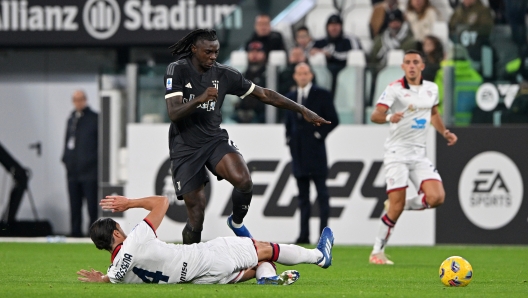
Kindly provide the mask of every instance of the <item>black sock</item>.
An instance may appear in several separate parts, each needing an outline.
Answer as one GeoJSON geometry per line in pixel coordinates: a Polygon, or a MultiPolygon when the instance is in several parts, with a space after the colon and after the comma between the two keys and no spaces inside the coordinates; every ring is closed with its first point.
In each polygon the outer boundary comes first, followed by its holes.
{"type": "Polygon", "coordinates": [[[233,213],[232,219],[234,223],[239,224],[243,222],[243,220],[247,213],[249,208],[252,197],[252,190],[248,192],[242,192],[236,189],[234,189],[232,193],[233,213]]]}
{"type": "Polygon", "coordinates": [[[194,229],[190,224],[188,219],[186,225],[182,231],[183,244],[188,244],[199,243],[201,240],[201,233],[202,229],[198,230],[194,229]]]}

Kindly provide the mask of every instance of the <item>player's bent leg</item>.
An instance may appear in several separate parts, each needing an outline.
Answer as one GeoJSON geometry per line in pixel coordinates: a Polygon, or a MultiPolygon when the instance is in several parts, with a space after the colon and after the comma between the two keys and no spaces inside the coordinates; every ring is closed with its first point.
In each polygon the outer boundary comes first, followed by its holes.
{"type": "Polygon", "coordinates": [[[288,285],[292,284],[297,281],[300,276],[299,272],[295,270],[289,270],[285,271],[279,275],[276,274],[276,268],[273,262],[259,262],[258,266],[256,270],[256,274],[257,284],[262,285],[288,285]]]}
{"type": "Polygon", "coordinates": [[[243,224],[243,220],[248,212],[252,197],[252,189],[253,185],[249,171],[245,162],[240,154],[236,153],[228,153],[223,156],[216,166],[215,169],[218,175],[230,182],[234,187],[232,194],[232,198],[233,208],[232,215],[228,217],[227,224],[237,236],[252,237],[251,233],[249,231],[243,224]]]}
{"type": "Polygon", "coordinates": [[[187,244],[198,243],[201,241],[201,231],[203,230],[204,214],[205,211],[206,199],[203,185],[200,188],[184,195],[183,196],[184,201],[187,209],[188,219],[187,223],[182,232],[183,244],[187,244]]]}
{"type": "Polygon", "coordinates": [[[445,191],[442,182],[438,180],[427,180],[422,183],[421,188],[425,195],[425,200],[430,208],[434,208],[439,206],[443,204],[445,199],[445,191]]]}
{"type": "Polygon", "coordinates": [[[238,280],[235,282],[237,283],[246,281],[252,279],[256,277],[256,273],[257,267],[252,267],[254,268],[247,269],[243,272],[242,277],[238,280]]]}

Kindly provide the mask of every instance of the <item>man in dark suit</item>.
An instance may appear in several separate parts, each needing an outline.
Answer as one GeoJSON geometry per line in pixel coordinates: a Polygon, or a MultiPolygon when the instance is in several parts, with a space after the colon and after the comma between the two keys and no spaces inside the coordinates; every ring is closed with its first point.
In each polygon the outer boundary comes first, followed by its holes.
{"type": "Polygon", "coordinates": [[[97,187],[98,161],[98,115],[88,107],[85,93],[79,90],[74,92],[72,99],[75,108],[68,119],[65,140],[64,150],[62,161],[65,165],[67,171],[68,187],[70,200],[71,220],[71,236],[76,237],[83,237],[81,226],[82,222],[82,206],[83,198],[86,198],[90,221],[89,226],[98,219],[97,187]]]}
{"type": "Polygon", "coordinates": [[[303,123],[303,119],[298,117],[297,114],[288,112],[285,120],[287,142],[291,149],[293,174],[297,181],[299,192],[298,198],[301,215],[300,220],[300,236],[295,243],[309,243],[309,221],[311,214],[311,207],[309,190],[311,179],[317,188],[317,201],[319,205],[320,231],[327,225],[330,210],[328,190],[326,184],[328,172],[325,140],[328,135],[338,124],[338,117],[334,107],[331,93],[312,84],[313,74],[308,64],[300,62],[295,68],[293,76],[297,84],[297,90],[289,93],[285,96],[292,100],[304,105],[331,122],[332,124],[318,127],[308,123],[303,123]]]}

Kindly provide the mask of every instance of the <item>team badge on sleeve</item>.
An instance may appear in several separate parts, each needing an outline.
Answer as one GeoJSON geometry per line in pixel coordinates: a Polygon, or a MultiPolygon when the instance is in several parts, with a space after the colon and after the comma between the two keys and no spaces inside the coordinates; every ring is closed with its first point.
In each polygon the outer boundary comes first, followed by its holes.
{"type": "Polygon", "coordinates": [[[172,78],[167,78],[166,83],[166,90],[172,90],[172,78]]]}

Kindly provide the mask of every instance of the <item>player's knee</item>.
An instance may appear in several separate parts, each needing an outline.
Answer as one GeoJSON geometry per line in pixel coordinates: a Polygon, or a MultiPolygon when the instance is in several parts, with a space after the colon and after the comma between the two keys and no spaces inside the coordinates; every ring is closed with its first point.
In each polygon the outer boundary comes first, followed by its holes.
{"type": "Polygon", "coordinates": [[[445,199],[445,194],[443,193],[434,193],[436,194],[427,195],[426,199],[428,204],[431,208],[437,207],[443,204],[445,199]]]}
{"type": "Polygon", "coordinates": [[[251,176],[247,176],[245,175],[239,178],[237,182],[234,186],[237,190],[244,193],[248,193],[252,191],[253,187],[251,176]]]}

